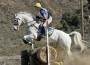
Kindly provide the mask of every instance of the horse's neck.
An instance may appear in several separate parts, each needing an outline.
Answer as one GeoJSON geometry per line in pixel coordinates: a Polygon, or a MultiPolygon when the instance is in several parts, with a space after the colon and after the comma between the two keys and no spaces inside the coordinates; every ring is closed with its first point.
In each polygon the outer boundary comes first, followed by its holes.
{"type": "Polygon", "coordinates": [[[37,22],[36,24],[32,16],[28,14],[20,14],[19,16],[22,21],[22,23],[26,23],[28,27],[29,26],[33,24],[38,28],[39,24],[37,22]]]}
{"type": "Polygon", "coordinates": [[[24,24],[25,22],[27,25],[31,25],[30,24],[33,20],[34,19],[30,16],[23,14],[22,13],[21,18],[24,24]]]}
{"type": "Polygon", "coordinates": [[[26,20],[25,16],[26,15],[20,14],[18,16],[22,22],[22,23],[26,23],[26,21],[25,18],[26,20]]]}

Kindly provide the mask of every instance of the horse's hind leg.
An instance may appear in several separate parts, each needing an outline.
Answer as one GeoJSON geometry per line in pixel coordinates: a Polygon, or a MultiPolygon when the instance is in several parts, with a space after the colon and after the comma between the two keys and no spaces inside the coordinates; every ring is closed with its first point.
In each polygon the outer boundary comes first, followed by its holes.
{"type": "Polygon", "coordinates": [[[66,48],[67,53],[71,60],[72,58],[73,60],[73,56],[71,51],[70,48],[66,48]]]}
{"type": "Polygon", "coordinates": [[[71,52],[70,47],[71,47],[71,41],[69,40],[68,41],[64,43],[65,46],[64,45],[65,48],[67,53],[70,58],[73,58],[73,56],[72,56],[72,52],[71,52]],[[66,45],[65,44],[66,44],[66,45]]]}
{"type": "Polygon", "coordinates": [[[70,49],[67,49],[67,54],[70,56],[68,57],[72,57],[72,54],[70,49]]]}

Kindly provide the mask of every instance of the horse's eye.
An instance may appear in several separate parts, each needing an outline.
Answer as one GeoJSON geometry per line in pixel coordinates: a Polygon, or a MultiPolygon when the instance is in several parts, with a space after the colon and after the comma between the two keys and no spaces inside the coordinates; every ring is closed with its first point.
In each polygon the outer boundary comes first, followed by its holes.
{"type": "Polygon", "coordinates": [[[13,22],[14,25],[18,25],[18,19],[16,17],[13,22]]]}
{"type": "Polygon", "coordinates": [[[17,19],[14,19],[14,21],[17,21],[17,19]]]}

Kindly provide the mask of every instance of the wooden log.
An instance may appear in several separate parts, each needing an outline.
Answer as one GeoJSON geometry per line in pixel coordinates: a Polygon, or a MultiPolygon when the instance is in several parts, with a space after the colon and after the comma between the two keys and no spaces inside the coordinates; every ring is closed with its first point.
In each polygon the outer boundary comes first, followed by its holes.
{"type": "Polygon", "coordinates": [[[22,51],[21,52],[21,65],[28,65],[29,57],[27,51],[28,50],[24,50],[22,51]]]}
{"type": "MultiPolygon", "coordinates": [[[[40,48],[38,52],[37,53],[37,57],[41,62],[46,63],[47,63],[47,55],[46,46],[41,48],[40,48]]],[[[49,46],[49,50],[50,58],[50,62],[53,62],[57,57],[57,52],[53,47],[49,46]]]]}

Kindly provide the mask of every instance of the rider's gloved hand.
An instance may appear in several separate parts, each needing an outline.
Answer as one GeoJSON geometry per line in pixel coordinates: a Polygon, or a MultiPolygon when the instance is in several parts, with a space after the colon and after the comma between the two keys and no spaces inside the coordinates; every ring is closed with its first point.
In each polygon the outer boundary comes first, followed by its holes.
{"type": "Polygon", "coordinates": [[[40,16],[36,16],[36,19],[41,19],[41,17],[40,16]]]}
{"type": "Polygon", "coordinates": [[[43,23],[47,22],[46,21],[46,19],[43,19],[43,23]]]}

